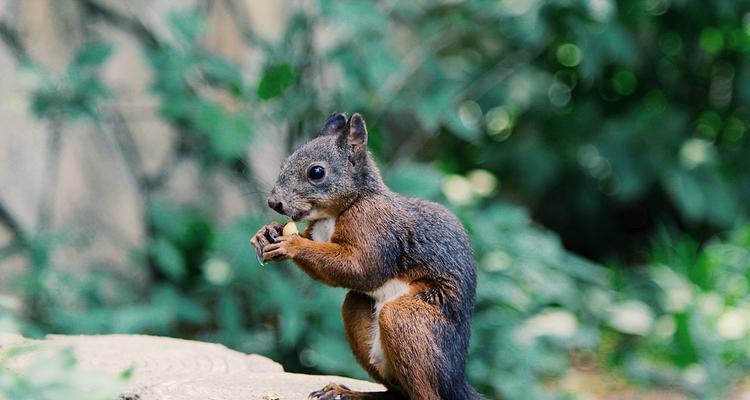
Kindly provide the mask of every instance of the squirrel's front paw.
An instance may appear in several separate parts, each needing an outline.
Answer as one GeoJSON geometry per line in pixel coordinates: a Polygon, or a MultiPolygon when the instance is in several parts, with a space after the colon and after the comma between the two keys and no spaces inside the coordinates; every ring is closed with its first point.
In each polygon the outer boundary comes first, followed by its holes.
{"type": "Polygon", "coordinates": [[[295,257],[303,239],[296,235],[292,235],[288,236],[280,236],[275,238],[275,242],[267,245],[264,249],[262,259],[264,262],[271,261],[281,261],[294,258],[295,257]]]}
{"type": "Polygon", "coordinates": [[[262,258],[267,247],[271,244],[276,242],[276,238],[281,235],[284,227],[282,224],[275,221],[262,227],[253,237],[250,241],[254,248],[259,259],[262,258]]]}

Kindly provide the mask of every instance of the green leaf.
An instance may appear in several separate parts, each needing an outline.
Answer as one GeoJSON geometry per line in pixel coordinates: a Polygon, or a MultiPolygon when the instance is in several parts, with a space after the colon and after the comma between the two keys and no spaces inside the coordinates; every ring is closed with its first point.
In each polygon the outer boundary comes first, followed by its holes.
{"type": "Polygon", "coordinates": [[[72,68],[77,68],[96,67],[102,64],[112,53],[112,46],[108,43],[96,41],[97,42],[90,42],[83,45],[77,52],[72,63],[72,68]]]}
{"type": "Polygon", "coordinates": [[[231,90],[234,94],[238,94],[241,92],[243,84],[242,79],[242,75],[236,66],[228,61],[220,57],[211,55],[204,55],[205,59],[201,63],[201,67],[208,81],[212,83],[226,87],[231,90]]]}
{"type": "Polygon", "coordinates": [[[192,112],[188,114],[194,121],[196,128],[202,133],[210,136],[213,135],[226,116],[222,107],[216,103],[200,99],[195,103],[195,109],[191,110],[192,112]]]}
{"type": "Polygon", "coordinates": [[[163,238],[158,238],[153,245],[152,250],[152,254],[155,259],[157,267],[172,281],[180,281],[185,277],[186,273],[185,261],[182,254],[180,252],[172,243],[163,238]]]}
{"type": "Polygon", "coordinates": [[[123,371],[120,375],[120,379],[125,380],[130,380],[132,378],[134,371],[135,368],[132,366],[123,371]]]}
{"type": "Polygon", "coordinates": [[[260,99],[265,100],[271,99],[279,96],[289,87],[295,82],[297,78],[296,74],[288,64],[277,64],[266,67],[263,73],[257,90],[257,94],[260,99]]]}
{"type": "Polygon", "coordinates": [[[170,25],[179,38],[189,43],[193,43],[206,29],[206,22],[205,17],[197,12],[182,12],[171,14],[168,19],[170,25]]]}

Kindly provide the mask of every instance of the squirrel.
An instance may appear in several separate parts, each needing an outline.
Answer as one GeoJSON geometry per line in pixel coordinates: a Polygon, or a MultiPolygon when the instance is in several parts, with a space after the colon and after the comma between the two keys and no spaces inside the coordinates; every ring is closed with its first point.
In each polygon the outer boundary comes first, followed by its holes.
{"type": "Polygon", "coordinates": [[[268,200],[268,207],[296,221],[309,221],[309,226],[298,235],[282,236],[282,224],[275,222],[262,227],[250,241],[264,261],[291,260],[312,278],[327,285],[349,289],[342,307],[346,336],[357,361],[372,377],[388,389],[384,392],[356,392],[334,383],[310,394],[309,399],[319,400],[372,399],[481,399],[476,391],[467,383],[464,372],[475,296],[476,278],[474,255],[465,229],[453,214],[439,204],[394,193],[384,183],[367,145],[367,130],[362,115],[337,113],[329,117],[317,137],[303,145],[285,160],[268,200]]]}

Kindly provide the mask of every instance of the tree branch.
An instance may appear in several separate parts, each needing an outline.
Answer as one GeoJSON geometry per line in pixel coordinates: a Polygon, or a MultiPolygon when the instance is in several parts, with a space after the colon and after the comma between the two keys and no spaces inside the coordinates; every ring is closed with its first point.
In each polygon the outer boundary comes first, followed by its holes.
{"type": "Polygon", "coordinates": [[[13,53],[16,58],[20,61],[28,59],[28,53],[21,39],[19,32],[11,26],[5,21],[0,20],[0,38],[13,53]]]}
{"type": "Polygon", "coordinates": [[[15,219],[7,208],[4,204],[0,202],[0,222],[4,225],[14,234],[18,236],[23,235],[23,230],[20,225],[15,219]]]}
{"type": "Polygon", "coordinates": [[[112,9],[103,5],[99,2],[95,0],[78,0],[85,12],[94,17],[98,17],[119,28],[130,33],[140,41],[146,48],[156,48],[160,46],[160,41],[140,20],[123,15],[112,9]]]}
{"type": "Polygon", "coordinates": [[[46,172],[43,175],[43,181],[38,211],[38,230],[43,231],[48,229],[51,223],[52,209],[54,205],[55,187],[57,182],[62,138],[62,134],[63,118],[57,114],[53,114],[49,119],[49,134],[47,146],[48,152],[48,158],[45,167],[46,172]]]}
{"type": "Polygon", "coordinates": [[[15,218],[7,207],[0,201],[0,223],[3,225],[15,236],[15,240],[23,246],[28,242],[26,234],[23,228],[20,224],[15,218]]]}
{"type": "Polygon", "coordinates": [[[241,34],[247,43],[257,46],[264,50],[270,50],[271,44],[259,37],[254,31],[248,14],[246,8],[237,3],[235,0],[224,0],[230,11],[231,16],[234,20],[239,29],[241,34]]]}

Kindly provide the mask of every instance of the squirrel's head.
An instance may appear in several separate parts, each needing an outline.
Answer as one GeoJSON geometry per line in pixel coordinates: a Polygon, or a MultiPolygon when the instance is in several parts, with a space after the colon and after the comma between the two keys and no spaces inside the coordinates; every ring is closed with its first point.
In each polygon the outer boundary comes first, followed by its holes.
{"type": "Polygon", "coordinates": [[[342,112],[330,116],[325,123],[318,137],[305,144],[288,157],[282,165],[280,173],[268,199],[268,205],[277,212],[290,216],[294,221],[306,220],[310,221],[328,217],[335,217],[360,196],[368,191],[377,190],[382,183],[379,174],[366,149],[367,131],[363,118],[355,113],[349,120],[342,112]]]}

